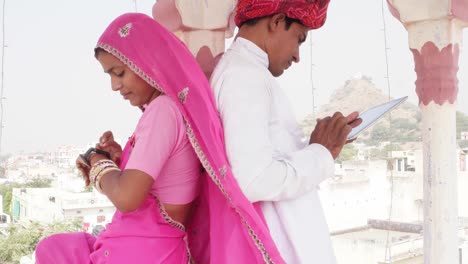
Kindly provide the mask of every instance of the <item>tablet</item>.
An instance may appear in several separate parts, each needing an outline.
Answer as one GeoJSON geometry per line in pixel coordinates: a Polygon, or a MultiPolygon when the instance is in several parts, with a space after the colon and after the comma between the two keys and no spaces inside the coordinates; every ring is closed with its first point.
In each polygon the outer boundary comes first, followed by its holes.
{"type": "Polygon", "coordinates": [[[386,114],[406,100],[409,97],[407,96],[392,100],[383,104],[370,108],[358,116],[362,119],[362,123],[358,126],[352,129],[347,138],[348,140],[356,138],[358,134],[359,134],[363,131],[369,127],[386,114]]]}

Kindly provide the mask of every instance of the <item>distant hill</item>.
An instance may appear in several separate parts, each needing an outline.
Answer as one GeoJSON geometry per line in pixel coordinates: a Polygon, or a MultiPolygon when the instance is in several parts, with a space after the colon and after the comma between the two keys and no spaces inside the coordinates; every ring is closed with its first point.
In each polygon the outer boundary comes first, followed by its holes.
{"type": "MultiPolygon", "coordinates": [[[[420,128],[421,114],[419,109],[416,105],[406,102],[380,120],[366,131],[359,137],[358,141],[371,146],[383,141],[390,141],[401,144],[410,142],[421,141],[421,133],[420,128]],[[390,127],[390,120],[392,125],[390,127]]],[[[348,114],[354,111],[363,111],[373,106],[386,102],[390,99],[381,89],[377,88],[369,77],[364,76],[347,80],[343,86],[339,88],[332,94],[330,102],[322,106],[320,110],[316,113],[316,118],[318,118],[330,115],[337,111],[341,111],[344,114],[348,114]]],[[[310,115],[305,118],[300,125],[308,136],[315,126],[316,121],[314,117],[310,115]]],[[[468,131],[468,116],[459,112],[457,114],[458,131],[468,131]]],[[[457,133],[458,139],[461,133],[457,133]]]]}

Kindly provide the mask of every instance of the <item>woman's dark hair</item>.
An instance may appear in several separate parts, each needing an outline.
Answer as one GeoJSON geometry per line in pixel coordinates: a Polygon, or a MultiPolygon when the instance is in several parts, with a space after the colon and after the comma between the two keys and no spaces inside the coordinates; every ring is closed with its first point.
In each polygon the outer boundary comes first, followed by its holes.
{"type": "Polygon", "coordinates": [[[105,50],[99,47],[98,47],[94,49],[94,54],[95,58],[97,58],[99,54],[99,53],[104,52],[105,52],[105,50]]]}
{"type": "MultiPolygon", "coordinates": [[[[274,15],[269,15],[271,16],[260,17],[244,21],[239,27],[239,28],[243,26],[244,25],[253,26],[255,25],[262,19],[273,16],[274,15]]],[[[288,30],[290,30],[289,29],[293,23],[297,23],[302,25],[302,23],[300,20],[291,18],[286,16],[285,21],[285,29],[288,30]]]]}

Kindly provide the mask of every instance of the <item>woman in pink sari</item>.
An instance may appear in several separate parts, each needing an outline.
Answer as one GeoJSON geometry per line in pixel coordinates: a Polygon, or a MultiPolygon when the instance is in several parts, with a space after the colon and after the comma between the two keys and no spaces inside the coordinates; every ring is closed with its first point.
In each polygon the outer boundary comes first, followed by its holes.
{"type": "Polygon", "coordinates": [[[58,234],[41,240],[36,249],[36,260],[38,264],[51,263],[236,263],[284,263],[270,236],[261,214],[243,195],[234,179],[225,154],[223,132],[208,83],[192,55],[180,40],[148,16],[141,14],[126,14],[119,17],[110,24],[98,41],[96,49],[96,57],[111,78],[112,89],[118,92],[134,106],[140,107],[143,112],[133,135],[127,143],[123,152],[109,131],[101,136],[99,144],[77,160],[77,166],[82,170],[87,182],[92,184],[112,201],[117,209],[112,221],[97,238],[85,233],[58,234]]]}

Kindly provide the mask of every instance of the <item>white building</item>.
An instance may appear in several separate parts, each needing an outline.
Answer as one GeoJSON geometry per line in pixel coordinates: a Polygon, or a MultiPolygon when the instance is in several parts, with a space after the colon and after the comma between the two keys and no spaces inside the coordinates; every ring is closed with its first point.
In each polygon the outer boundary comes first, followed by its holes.
{"type": "Polygon", "coordinates": [[[43,223],[49,223],[66,219],[78,218],[82,221],[84,229],[90,232],[95,226],[99,225],[103,226],[111,221],[115,208],[111,202],[104,196],[94,191],[92,192],[73,193],[53,188],[14,188],[12,200],[12,218],[16,221],[37,221],[43,223]]]}
{"type": "Polygon", "coordinates": [[[423,264],[423,254],[422,256],[423,240],[422,235],[413,233],[405,232],[389,231],[380,229],[372,228],[372,225],[363,227],[332,234],[332,240],[336,251],[341,253],[337,255],[337,262],[341,264],[351,263],[362,264],[385,264],[389,263],[396,264],[423,264]]]}
{"type": "Polygon", "coordinates": [[[50,163],[54,164],[60,168],[74,168],[75,166],[75,162],[78,155],[86,151],[82,148],[72,145],[68,145],[66,146],[61,146],[59,147],[54,151],[50,153],[49,154],[50,163]]]}
{"type": "Polygon", "coordinates": [[[405,172],[415,172],[416,168],[420,171],[422,171],[422,157],[422,150],[403,150],[399,151],[392,151],[391,154],[392,163],[391,164],[391,170],[394,172],[402,174],[400,175],[405,175],[404,171],[405,172]]]}
{"type": "MultiPolygon", "coordinates": [[[[388,160],[365,160],[345,161],[340,165],[336,164],[335,177],[329,179],[320,186],[320,196],[332,237],[334,248],[339,264],[357,263],[362,264],[385,264],[389,263],[406,264],[423,264],[422,247],[422,237],[420,233],[400,231],[389,231],[369,225],[369,219],[380,221],[390,220],[405,225],[421,225],[423,221],[423,198],[422,151],[414,147],[409,150],[393,151],[388,160]],[[387,234],[390,240],[387,246],[387,234]],[[389,246],[391,252],[385,252],[389,246]]],[[[461,219],[468,218],[468,206],[464,201],[468,201],[468,193],[466,189],[468,185],[468,171],[463,171],[461,166],[466,160],[467,153],[459,150],[460,168],[458,175],[458,187],[459,215],[461,219]]],[[[468,241],[468,222],[460,226],[460,252],[464,256],[462,264],[468,264],[468,241]]]]}
{"type": "Polygon", "coordinates": [[[322,202],[323,208],[327,217],[327,221],[331,232],[333,232],[366,225],[369,219],[384,219],[388,216],[389,200],[389,184],[386,177],[386,171],[387,165],[385,161],[344,161],[341,166],[336,172],[335,177],[328,180],[320,186],[320,195],[322,202]],[[346,221],[343,221],[343,215],[346,215],[346,221]]]}

